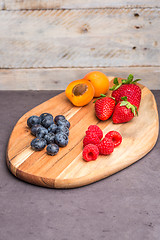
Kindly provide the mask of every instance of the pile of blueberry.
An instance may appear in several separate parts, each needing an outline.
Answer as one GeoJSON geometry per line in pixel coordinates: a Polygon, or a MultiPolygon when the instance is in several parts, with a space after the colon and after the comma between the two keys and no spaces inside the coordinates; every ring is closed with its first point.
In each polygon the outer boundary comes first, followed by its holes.
{"type": "Polygon", "coordinates": [[[57,154],[59,150],[59,147],[65,147],[68,143],[69,130],[70,124],[68,120],[66,120],[65,116],[61,115],[57,115],[54,119],[53,116],[49,113],[44,113],[40,115],[40,117],[34,115],[28,118],[27,123],[28,127],[31,128],[31,132],[36,138],[32,140],[31,145],[32,149],[39,151],[45,148],[46,144],[47,146],[46,150],[48,154],[53,156],[57,154]]]}

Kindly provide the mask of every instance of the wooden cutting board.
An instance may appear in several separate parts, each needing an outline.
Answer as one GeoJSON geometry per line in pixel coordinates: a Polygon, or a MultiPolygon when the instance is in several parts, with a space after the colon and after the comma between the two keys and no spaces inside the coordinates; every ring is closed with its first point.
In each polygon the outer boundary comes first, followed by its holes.
{"type": "MultiPolygon", "coordinates": [[[[103,121],[98,120],[95,115],[93,101],[84,107],[75,107],[69,102],[64,93],[62,93],[43,103],[28,112],[19,119],[13,130],[9,140],[7,152],[7,163],[8,167],[13,174],[20,179],[30,183],[46,187],[55,188],[72,188],[90,184],[113,174],[127,167],[143,157],[154,147],[158,136],[159,128],[158,114],[155,99],[151,91],[142,85],[139,84],[142,90],[142,98],[139,110],[139,116],[134,118],[130,122],[122,124],[113,124],[111,120],[103,121]],[[55,156],[48,156],[45,149],[39,152],[33,151],[30,146],[30,142],[34,138],[31,134],[29,129],[26,123],[28,118],[32,115],[39,115],[47,111],[55,116],[59,114],[64,114],[71,124],[69,139],[69,144],[65,147],[60,149],[59,153],[55,156]],[[111,130],[116,130],[120,132],[123,138],[122,144],[119,147],[115,148],[113,153],[108,156],[99,156],[96,161],[86,162],[82,159],[83,141],[87,127],[92,124],[97,124],[103,131],[104,135],[111,130]]],[[[110,87],[113,83],[113,77],[110,77],[110,87]]],[[[108,96],[112,93],[108,92],[108,96]]]]}

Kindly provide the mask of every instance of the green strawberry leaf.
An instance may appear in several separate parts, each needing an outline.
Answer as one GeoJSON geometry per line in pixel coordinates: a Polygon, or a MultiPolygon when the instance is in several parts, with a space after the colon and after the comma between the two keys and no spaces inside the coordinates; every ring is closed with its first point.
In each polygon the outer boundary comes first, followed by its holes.
{"type": "Polygon", "coordinates": [[[117,76],[115,79],[114,77],[113,83],[114,83],[113,87],[108,90],[113,90],[111,91],[116,90],[116,88],[119,84],[117,76]]]}
{"type": "Polygon", "coordinates": [[[121,97],[122,100],[127,101],[127,96],[123,96],[125,97],[121,97]]]}
{"type": "Polygon", "coordinates": [[[135,107],[132,105],[130,108],[131,110],[135,117],[135,107]]]}
{"type": "Polygon", "coordinates": [[[111,88],[109,88],[109,90],[114,91],[116,89],[117,85],[115,85],[111,88]]]}
{"type": "Polygon", "coordinates": [[[135,83],[141,80],[142,79],[137,79],[132,82],[133,83],[135,83]]]}
{"type": "Polygon", "coordinates": [[[122,84],[121,82],[119,85],[115,86],[114,90],[117,90],[122,84]]]}
{"type": "Polygon", "coordinates": [[[102,96],[98,98],[92,103],[94,103],[99,99],[101,99],[107,96],[103,94],[100,95],[102,96]]]}
{"type": "Polygon", "coordinates": [[[127,104],[127,102],[126,101],[122,101],[120,104],[120,106],[126,106],[127,104]]]}
{"type": "Polygon", "coordinates": [[[132,74],[129,74],[128,78],[127,79],[129,83],[132,82],[133,78],[134,78],[132,74]]]}
{"type": "Polygon", "coordinates": [[[115,98],[111,96],[109,97],[114,100],[115,100],[115,98]]]}
{"type": "Polygon", "coordinates": [[[127,109],[131,109],[131,110],[135,117],[136,113],[138,117],[138,114],[137,107],[129,102],[127,101],[127,97],[125,96],[121,98],[123,100],[120,102],[120,106],[126,106],[127,109]]]}
{"type": "Polygon", "coordinates": [[[112,88],[109,88],[109,90],[114,91],[116,86],[115,84],[112,88]]]}
{"type": "Polygon", "coordinates": [[[126,106],[129,110],[130,107],[131,109],[133,105],[129,102],[128,102],[126,106]]]}
{"type": "Polygon", "coordinates": [[[127,80],[125,79],[120,80],[122,81],[122,84],[125,84],[127,80]]]}
{"type": "Polygon", "coordinates": [[[119,85],[118,78],[114,78],[113,84],[114,83],[115,85],[119,85]]]}

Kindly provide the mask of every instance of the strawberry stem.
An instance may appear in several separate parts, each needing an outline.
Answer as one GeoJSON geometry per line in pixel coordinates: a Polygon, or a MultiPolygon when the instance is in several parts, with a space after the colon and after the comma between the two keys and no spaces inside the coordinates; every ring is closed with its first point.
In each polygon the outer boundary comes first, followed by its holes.
{"type": "MultiPolygon", "coordinates": [[[[94,103],[98,100],[103,98],[107,96],[105,94],[101,94],[101,97],[97,98],[93,103],[94,103]]],[[[116,99],[113,97],[109,97],[112,98],[114,100],[116,99]]]]}
{"type": "Polygon", "coordinates": [[[128,78],[126,79],[122,79],[120,84],[118,81],[118,78],[114,78],[113,83],[114,83],[113,87],[108,90],[112,90],[113,91],[118,89],[121,85],[126,84],[134,84],[142,79],[137,79],[133,81],[133,77],[134,78],[132,74],[129,74],[128,78]]]}
{"type": "Polygon", "coordinates": [[[102,96],[98,98],[92,103],[94,103],[99,99],[101,99],[107,96],[103,94],[100,95],[102,96]]]}

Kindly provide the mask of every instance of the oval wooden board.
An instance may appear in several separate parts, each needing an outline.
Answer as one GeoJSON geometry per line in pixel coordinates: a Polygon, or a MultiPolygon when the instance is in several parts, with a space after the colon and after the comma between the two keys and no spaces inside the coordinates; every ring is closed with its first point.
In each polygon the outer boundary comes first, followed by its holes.
{"type": "MultiPolygon", "coordinates": [[[[139,116],[124,124],[113,124],[111,120],[104,121],[100,121],[95,117],[93,101],[85,107],[74,107],[67,99],[64,93],[58,95],[36,107],[21,117],[15,126],[9,140],[7,152],[7,164],[11,172],[20,179],[30,183],[46,187],[55,188],[72,188],[90,184],[113,174],[129,166],[147,154],[154,146],[158,137],[159,127],[158,114],[155,99],[151,91],[142,85],[139,84],[142,90],[142,99],[139,111],[139,116]],[[34,138],[31,134],[29,129],[26,124],[28,117],[32,115],[39,115],[44,112],[48,112],[55,116],[59,114],[64,114],[71,124],[69,140],[69,144],[65,148],[61,148],[59,152],[56,156],[48,156],[45,149],[39,152],[33,151],[30,146],[30,142],[34,138]],[[107,156],[99,156],[96,161],[86,162],[82,159],[82,154],[83,146],[82,142],[88,126],[92,124],[96,124],[102,129],[104,134],[111,130],[117,130],[122,134],[123,140],[121,145],[115,149],[111,155],[107,156]]],[[[110,87],[113,83],[113,78],[110,77],[110,87]]],[[[109,91],[107,95],[111,95],[109,91]]]]}

